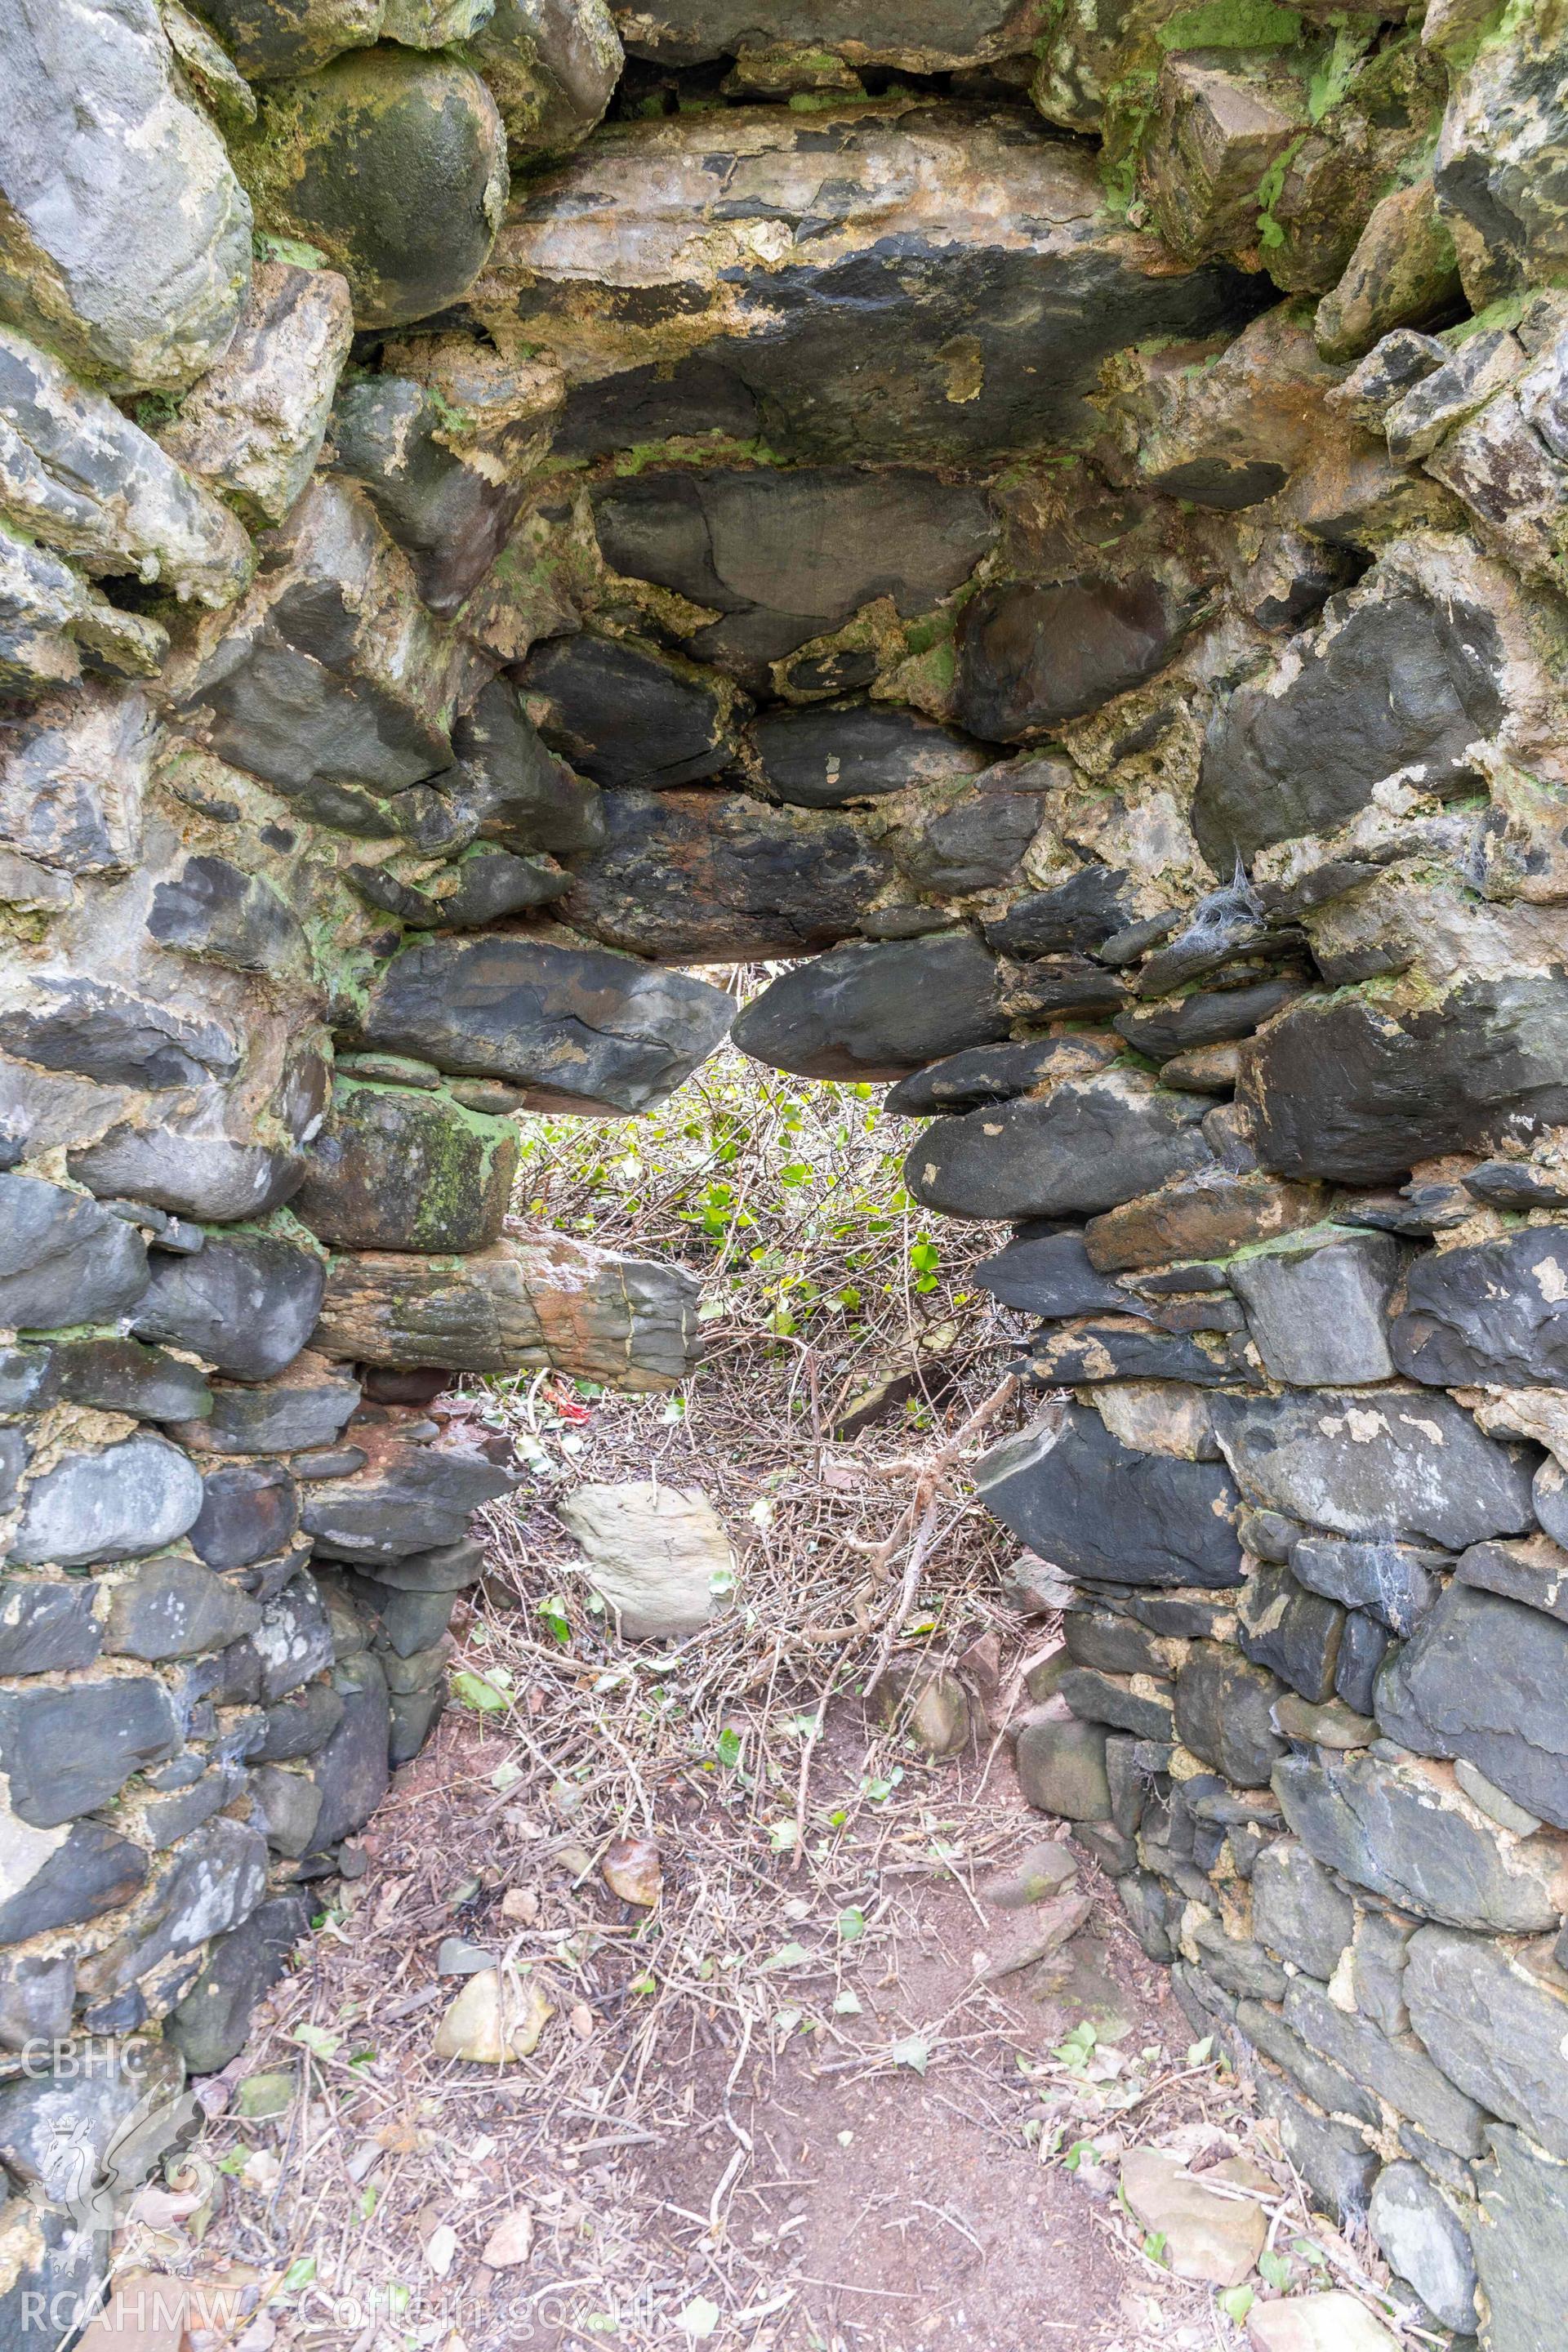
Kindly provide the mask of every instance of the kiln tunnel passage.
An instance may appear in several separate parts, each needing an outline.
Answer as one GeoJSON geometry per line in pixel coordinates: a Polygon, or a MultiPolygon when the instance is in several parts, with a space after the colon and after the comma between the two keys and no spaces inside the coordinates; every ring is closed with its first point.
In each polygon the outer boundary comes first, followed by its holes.
{"type": "Polygon", "coordinates": [[[732,1034],[779,1070],[891,1086],[923,1209],[1014,1227],[985,1282],[1037,1326],[1021,1376],[1066,1398],[979,1466],[988,1507],[1074,1583],[1065,1671],[1016,1744],[1035,1801],[1081,1822],[1145,1948],[1239,2068],[1320,2200],[1371,2230],[1430,2326],[1545,2352],[1568,2305],[1568,842],[1562,521],[1568,473],[1564,21],[1559,0],[1068,8],[1043,0],[737,10],[718,0],[612,13],[600,1],[19,0],[0,41],[0,1481],[2,2312],[100,2275],[104,2231],[75,2225],[44,2164],[56,2123],[100,2166],[147,2086],[222,2068],[330,1873],[442,1709],[447,1615],[480,1565],[468,1518],[517,1476],[425,1412],[450,1377],[548,1367],[639,1391],[679,1385],[698,1361],[697,1284],[679,1267],[508,1219],[521,1109],[628,1118],[657,1107],[730,1030],[733,1000],[691,967],[789,961],[732,1034]],[[89,2035],[119,2053],[89,2095],[26,2072],[20,2053],[89,2035]]]}

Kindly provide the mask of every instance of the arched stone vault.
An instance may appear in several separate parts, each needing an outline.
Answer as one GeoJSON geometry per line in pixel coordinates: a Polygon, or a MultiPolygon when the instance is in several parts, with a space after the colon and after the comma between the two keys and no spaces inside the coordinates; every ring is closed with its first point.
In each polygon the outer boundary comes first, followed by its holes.
{"type": "Polygon", "coordinates": [[[982,1466],[990,1508],[1078,1584],[1060,1685],[1017,1739],[1030,1797],[1075,1819],[1196,2021],[1246,2063],[1318,2194],[1372,2225],[1435,2319],[1501,2352],[1549,2352],[1568,2301],[1568,774],[1563,548],[1568,461],[1568,18],[1559,0],[1060,5],[1060,0],[794,0],[762,13],[719,0],[619,11],[582,0],[16,0],[0,37],[0,2314],[81,2283],[101,2252],[52,2197],[38,2042],[105,2037],[121,2054],[82,2096],[95,2153],[158,2077],[224,2063],[336,1854],[439,1711],[450,1599],[478,1573],[466,1518],[510,1473],[447,1445],[422,1410],[448,1372],[552,1364],[645,1388],[679,1381],[696,1354],[686,1276],[504,1224],[522,1107],[625,1118],[659,1101],[726,1034],[732,1004],[688,966],[797,959],[735,1024],[743,1049],[788,1071],[892,1082],[915,1194],[935,1211],[1013,1223],[988,1286],[1040,1321],[1023,1370],[1058,1401],[982,1466]]]}

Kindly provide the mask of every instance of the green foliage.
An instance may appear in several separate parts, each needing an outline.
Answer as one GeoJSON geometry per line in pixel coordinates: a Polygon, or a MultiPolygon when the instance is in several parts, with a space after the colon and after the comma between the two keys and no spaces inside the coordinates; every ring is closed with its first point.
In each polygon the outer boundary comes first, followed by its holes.
{"type": "Polygon", "coordinates": [[[887,1319],[889,1304],[906,1310],[961,1276],[963,1250],[939,1246],[903,1182],[902,1162],[912,1130],[880,1115],[879,1087],[809,1081],[769,1070],[727,1049],[710,1061],[658,1110],[635,1121],[613,1122],[541,1114],[520,1118],[519,1212],[602,1241],[684,1261],[705,1278],[704,1318],[773,1335],[776,1339],[858,1338],[887,1319]]]}

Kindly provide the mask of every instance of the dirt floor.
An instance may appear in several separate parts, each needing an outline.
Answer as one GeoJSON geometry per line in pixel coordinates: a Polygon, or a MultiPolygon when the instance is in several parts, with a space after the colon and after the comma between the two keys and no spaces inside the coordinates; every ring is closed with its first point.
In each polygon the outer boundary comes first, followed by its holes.
{"type": "Polygon", "coordinates": [[[970,1286],[984,1232],[932,1244],[914,1221],[868,1099],[783,1082],[731,1055],[639,1128],[636,1153],[562,1121],[524,1140],[529,1213],[702,1266],[710,1360],[680,1395],[628,1399],[552,1376],[468,1385],[429,1408],[445,1439],[518,1464],[523,1483],[487,1516],[489,1569],[459,1613],[451,1707],[320,1896],[319,1919],[235,2063],[200,2086],[200,2137],[136,2198],[120,2242],[120,2271],[205,2288],[183,2336],[101,2339],[140,2352],[565,2352],[565,2347],[767,2352],[1237,2352],[1248,2302],[1331,2282],[1370,2295],[1383,2275],[1309,2210],[1251,2095],[1199,2041],[1129,1932],[1110,1885],[1020,1798],[1005,1735],[1058,1626],[1007,1605],[1009,1539],[975,1503],[964,1474],[989,1443],[1041,1409],[1005,1375],[1017,1328],[970,1286]],[[709,1496],[735,1549],[731,1604],[680,1641],[621,1642],[556,1511],[576,1484],[653,1479],[709,1496]],[[1133,2146],[1160,2146],[1193,2167],[1242,2153],[1268,2168],[1268,2248],[1240,2299],[1179,2280],[1119,2194],[1118,2158],[1133,2146]],[[510,2044],[502,2061],[441,2054],[454,2003],[479,1999],[510,2044]],[[1046,1842],[1030,1903],[1016,1904],[1019,1861],[1046,1842]],[[940,1723],[910,1710],[934,1678],[940,1723]]]}
{"type": "MultiPolygon", "coordinates": [[[[229,2194],[207,2242],[286,2286],[243,2342],[261,2346],[461,2344],[470,2352],[683,2343],[898,2352],[1059,2342],[1069,2352],[1217,2345],[1210,2295],[1158,2276],[1090,2158],[1083,2182],[1059,2162],[1064,2086],[1076,2134],[1096,2122],[1094,2087],[1079,2117],[1068,2032],[1093,2022],[1164,2121],[1214,2106],[1215,2070],[1196,2067],[1202,2099],[1186,2099],[1190,2029],[1103,1899],[1063,1958],[990,1982],[979,1971],[1027,1937],[1031,1913],[990,1907],[975,1890],[1042,1837],[1003,1757],[905,1771],[922,1784],[893,1824],[868,1822],[826,1900],[799,1893],[786,1856],[758,1862],[759,1893],[778,1919],[776,1948],[736,1969],[759,1989],[737,2006],[678,1991],[656,2036],[638,2027],[638,1983],[658,1945],[595,1874],[574,1885],[576,1854],[498,1807],[477,1840],[454,1809],[480,1812],[506,1739],[454,1717],[370,1833],[371,1861],[270,2008],[272,2028],[231,2071],[234,2090],[284,2067],[302,2087],[261,2126],[227,2109],[207,2135],[229,2194]],[[497,2074],[434,2058],[431,2028],[461,1984],[437,1973],[447,1936],[499,1949],[518,1939],[500,1908],[508,1891],[539,1898],[530,1932],[558,2007],[534,2060],[497,2074]],[[498,2225],[524,2208],[532,2219],[527,2262],[491,2270],[481,2255],[498,2225]]],[[[822,1802],[834,1810],[886,1757],[847,1701],[817,1749],[822,1802]]],[[[657,1825],[668,1899],[684,1892],[681,1854],[722,1796],[674,1789],[657,1825]]]]}

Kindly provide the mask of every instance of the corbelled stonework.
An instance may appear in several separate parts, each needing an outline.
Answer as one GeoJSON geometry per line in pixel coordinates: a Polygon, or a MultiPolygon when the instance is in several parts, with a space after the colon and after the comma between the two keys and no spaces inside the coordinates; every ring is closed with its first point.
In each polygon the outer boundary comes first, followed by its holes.
{"type": "MultiPolygon", "coordinates": [[[[169,2082],[226,2063],[340,1851],[439,1712],[451,1601],[479,1573],[468,1517],[511,1480],[426,1412],[446,1372],[550,1364],[642,1388],[680,1381],[697,1352],[688,1277],[506,1223],[520,1108],[626,1118],[659,1102],[728,1033],[732,1000],[683,966],[795,959],[734,1027],[744,1050],[786,1071],[890,1083],[921,1202],[1016,1228],[984,1279],[1039,1325],[1019,1367],[1047,1399],[981,1470],[989,1507],[1077,1584],[1061,1680],[1017,1737],[1028,1794],[1074,1819],[1196,2021],[1246,2066],[1318,2196],[1371,2226],[1435,2324],[1500,2352],[1556,2352],[1568,2290],[1568,14],[1558,0],[1253,0],[608,7],[595,0],[16,0],[0,44],[0,2335],[31,2294],[85,2284],[103,2251],[52,2199],[29,2042],[128,2036],[169,2082]]],[[[129,2061],[84,2109],[96,2155],[147,2085],[129,2061]]]]}

